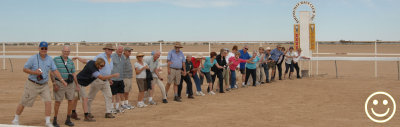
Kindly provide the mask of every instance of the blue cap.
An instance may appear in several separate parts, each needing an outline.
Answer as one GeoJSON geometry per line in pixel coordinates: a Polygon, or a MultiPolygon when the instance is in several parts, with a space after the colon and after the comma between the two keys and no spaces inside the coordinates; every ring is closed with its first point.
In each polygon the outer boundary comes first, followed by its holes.
{"type": "Polygon", "coordinates": [[[48,47],[48,43],[46,41],[42,41],[41,43],[40,41],[39,47],[48,47]]]}

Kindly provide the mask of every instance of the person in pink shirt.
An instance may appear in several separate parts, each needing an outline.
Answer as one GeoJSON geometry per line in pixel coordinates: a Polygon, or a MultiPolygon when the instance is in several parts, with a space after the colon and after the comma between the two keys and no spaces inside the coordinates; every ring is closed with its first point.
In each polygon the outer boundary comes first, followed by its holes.
{"type": "Polygon", "coordinates": [[[236,77],[235,70],[239,63],[245,63],[253,60],[253,58],[252,58],[248,60],[241,59],[239,58],[240,54],[239,52],[236,52],[234,57],[230,57],[229,59],[229,63],[228,64],[231,74],[230,76],[232,77],[230,77],[231,83],[230,81],[231,89],[235,88],[236,81],[236,77]]]}

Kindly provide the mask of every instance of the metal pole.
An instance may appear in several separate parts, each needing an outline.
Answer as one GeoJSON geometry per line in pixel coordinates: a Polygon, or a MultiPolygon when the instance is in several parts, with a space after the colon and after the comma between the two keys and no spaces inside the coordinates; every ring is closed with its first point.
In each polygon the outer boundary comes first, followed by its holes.
{"type": "Polygon", "coordinates": [[[377,39],[374,44],[375,49],[374,47],[375,51],[375,78],[377,78],[378,77],[377,72],[377,63],[376,59],[377,55],[377,39]]]}
{"type": "Polygon", "coordinates": [[[336,74],[336,78],[338,78],[338,72],[337,65],[337,61],[335,59],[335,66],[336,74]]]}
{"type": "MultiPolygon", "coordinates": [[[[76,45],[76,57],[80,56],[79,55],[79,42],[77,42],[76,45]]],[[[77,58],[76,61],[76,70],[79,70],[79,62],[77,58]]]]}
{"type": "Polygon", "coordinates": [[[211,42],[209,42],[209,55],[211,52],[211,42]]]}
{"type": "MultiPolygon", "coordinates": [[[[319,62],[317,59],[316,64],[316,74],[318,77],[319,71],[319,62]]],[[[320,55],[318,54],[319,52],[319,42],[316,42],[316,47],[317,57],[320,55]]]]}
{"type": "Polygon", "coordinates": [[[6,68],[5,63],[5,58],[6,60],[5,55],[5,42],[3,42],[3,70],[7,69],[6,68]]]}

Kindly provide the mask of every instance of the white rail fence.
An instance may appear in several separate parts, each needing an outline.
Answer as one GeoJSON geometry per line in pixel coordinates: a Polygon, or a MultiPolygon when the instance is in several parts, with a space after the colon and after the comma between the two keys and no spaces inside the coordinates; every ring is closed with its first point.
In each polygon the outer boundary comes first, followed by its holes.
{"type": "MultiPolygon", "coordinates": [[[[319,53],[319,42],[316,43],[316,52],[312,54],[317,57],[312,57],[309,61],[317,61],[316,62],[316,75],[320,74],[319,73],[319,65],[318,61],[335,61],[336,71],[336,77],[337,75],[337,66],[336,61],[375,61],[375,77],[378,76],[377,72],[378,70],[377,65],[377,61],[397,61],[398,74],[398,78],[400,81],[400,67],[399,65],[400,57],[377,57],[380,56],[400,56],[400,54],[390,53],[377,53],[377,41],[375,41],[374,46],[374,53],[319,53]],[[320,57],[317,55],[335,55],[358,56],[375,56],[373,57],[320,57]]],[[[261,46],[264,44],[291,44],[287,41],[203,41],[188,41],[184,43],[208,43],[208,52],[183,52],[186,53],[200,53],[204,55],[208,55],[211,51],[211,44],[218,43],[226,43],[233,44],[231,43],[240,44],[258,44],[261,46]]],[[[2,44],[3,48],[2,53],[3,54],[0,58],[4,59],[3,60],[3,70],[7,69],[6,68],[6,59],[12,59],[10,58],[19,59],[26,59],[30,57],[30,55],[5,55],[8,54],[19,54],[36,53],[39,51],[6,51],[6,44],[14,44],[27,43],[25,42],[3,42],[2,44]]],[[[71,57],[78,56],[83,58],[90,59],[94,58],[96,56],[82,56],[78,54],[98,54],[104,52],[91,52],[79,51],[79,45],[83,42],[67,42],[76,46],[76,50],[71,52],[71,57]]],[[[140,42],[142,43],[159,43],[159,51],[164,54],[169,52],[163,52],[163,45],[170,44],[170,45],[174,42],[140,42]]],[[[127,42],[84,42],[89,44],[94,43],[113,43],[117,46],[127,42]]],[[[308,70],[312,71],[312,64],[313,63],[309,62],[308,70]]],[[[59,51],[48,51],[48,53],[59,53],[59,51]]],[[[161,56],[160,59],[165,60],[168,58],[165,56],[161,56]]],[[[78,61],[75,68],[79,68],[79,63],[78,61]]],[[[130,59],[135,59],[135,57],[131,55],[130,59]]],[[[149,54],[152,52],[144,52],[143,53],[149,54]]],[[[58,43],[63,45],[63,42],[58,43]]],[[[131,53],[136,53],[135,51],[131,53]]],[[[308,74],[311,76],[311,73],[308,74]]]]}

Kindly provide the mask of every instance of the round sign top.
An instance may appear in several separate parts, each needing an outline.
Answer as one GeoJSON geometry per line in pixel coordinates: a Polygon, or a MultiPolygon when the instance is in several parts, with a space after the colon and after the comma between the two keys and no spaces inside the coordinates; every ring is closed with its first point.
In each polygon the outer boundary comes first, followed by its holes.
{"type": "Polygon", "coordinates": [[[296,16],[296,10],[300,5],[305,4],[309,6],[312,10],[312,15],[311,20],[312,22],[315,16],[315,9],[313,5],[311,5],[313,4],[307,1],[300,1],[302,2],[297,3],[293,9],[293,17],[297,24],[298,22],[299,24],[299,21],[296,16]]]}

